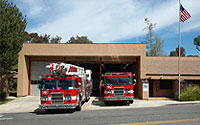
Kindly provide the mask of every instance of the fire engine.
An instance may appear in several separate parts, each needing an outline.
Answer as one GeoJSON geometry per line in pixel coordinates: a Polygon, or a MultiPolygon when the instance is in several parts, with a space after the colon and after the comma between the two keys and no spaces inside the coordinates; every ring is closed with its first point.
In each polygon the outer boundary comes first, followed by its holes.
{"type": "Polygon", "coordinates": [[[116,73],[105,73],[104,78],[104,100],[106,105],[107,105],[111,102],[116,101],[124,101],[128,103],[133,103],[134,94],[133,87],[136,84],[133,84],[133,76],[131,72],[118,72],[116,73]]]}
{"type": "Polygon", "coordinates": [[[61,63],[52,63],[48,65],[45,66],[50,70],[51,74],[48,74],[43,77],[41,77],[40,91],[41,105],[39,105],[39,109],[44,109],[48,112],[57,109],[75,109],[80,112],[83,102],[84,102],[89,100],[92,90],[92,82],[91,77],[92,71],[90,70],[84,70],[84,68],[76,66],[71,64],[61,63]]]}

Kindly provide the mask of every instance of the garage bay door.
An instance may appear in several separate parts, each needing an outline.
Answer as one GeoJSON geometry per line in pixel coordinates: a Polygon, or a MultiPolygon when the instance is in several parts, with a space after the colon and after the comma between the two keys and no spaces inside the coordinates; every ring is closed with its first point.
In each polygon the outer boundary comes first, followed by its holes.
{"type": "Polygon", "coordinates": [[[49,69],[46,69],[46,65],[50,63],[51,62],[41,61],[32,61],[31,64],[31,78],[30,91],[30,95],[33,96],[39,96],[39,92],[40,93],[38,88],[37,87],[38,83],[40,83],[40,76],[47,74],[51,74],[50,73],[49,69]]]}

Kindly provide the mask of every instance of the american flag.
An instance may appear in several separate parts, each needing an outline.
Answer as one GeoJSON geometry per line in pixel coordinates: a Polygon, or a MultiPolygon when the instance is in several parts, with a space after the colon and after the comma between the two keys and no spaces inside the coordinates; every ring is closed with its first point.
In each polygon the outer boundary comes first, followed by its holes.
{"type": "Polygon", "coordinates": [[[190,18],[191,16],[185,8],[184,10],[184,8],[180,3],[180,21],[183,22],[190,18]]]}

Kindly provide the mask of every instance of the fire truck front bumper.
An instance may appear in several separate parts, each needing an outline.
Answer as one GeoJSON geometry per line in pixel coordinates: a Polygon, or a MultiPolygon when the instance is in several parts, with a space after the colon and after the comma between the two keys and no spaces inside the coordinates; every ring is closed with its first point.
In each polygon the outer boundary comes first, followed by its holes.
{"type": "Polygon", "coordinates": [[[104,101],[120,101],[118,100],[124,101],[133,100],[134,97],[128,97],[122,96],[119,96],[115,97],[104,97],[104,101]]]}
{"type": "Polygon", "coordinates": [[[61,104],[55,105],[57,104],[53,105],[52,104],[50,105],[39,105],[39,109],[75,109],[76,107],[76,105],[74,104],[61,104]]]}

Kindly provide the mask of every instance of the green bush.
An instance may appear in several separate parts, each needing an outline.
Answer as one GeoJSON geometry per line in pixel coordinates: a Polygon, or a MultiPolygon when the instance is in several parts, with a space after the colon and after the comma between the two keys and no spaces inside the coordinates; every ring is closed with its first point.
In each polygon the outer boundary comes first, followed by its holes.
{"type": "MultiPolygon", "coordinates": [[[[184,89],[181,91],[180,97],[180,101],[191,101],[200,100],[200,87],[198,86],[194,86],[190,85],[188,86],[184,89]]],[[[178,99],[178,93],[176,93],[176,99],[178,99]]]]}
{"type": "Polygon", "coordinates": [[[10,78],[9,81],[9,85],[10,91],[16,91],[17,89],[17,79],[15,78],[10,78]]]}

